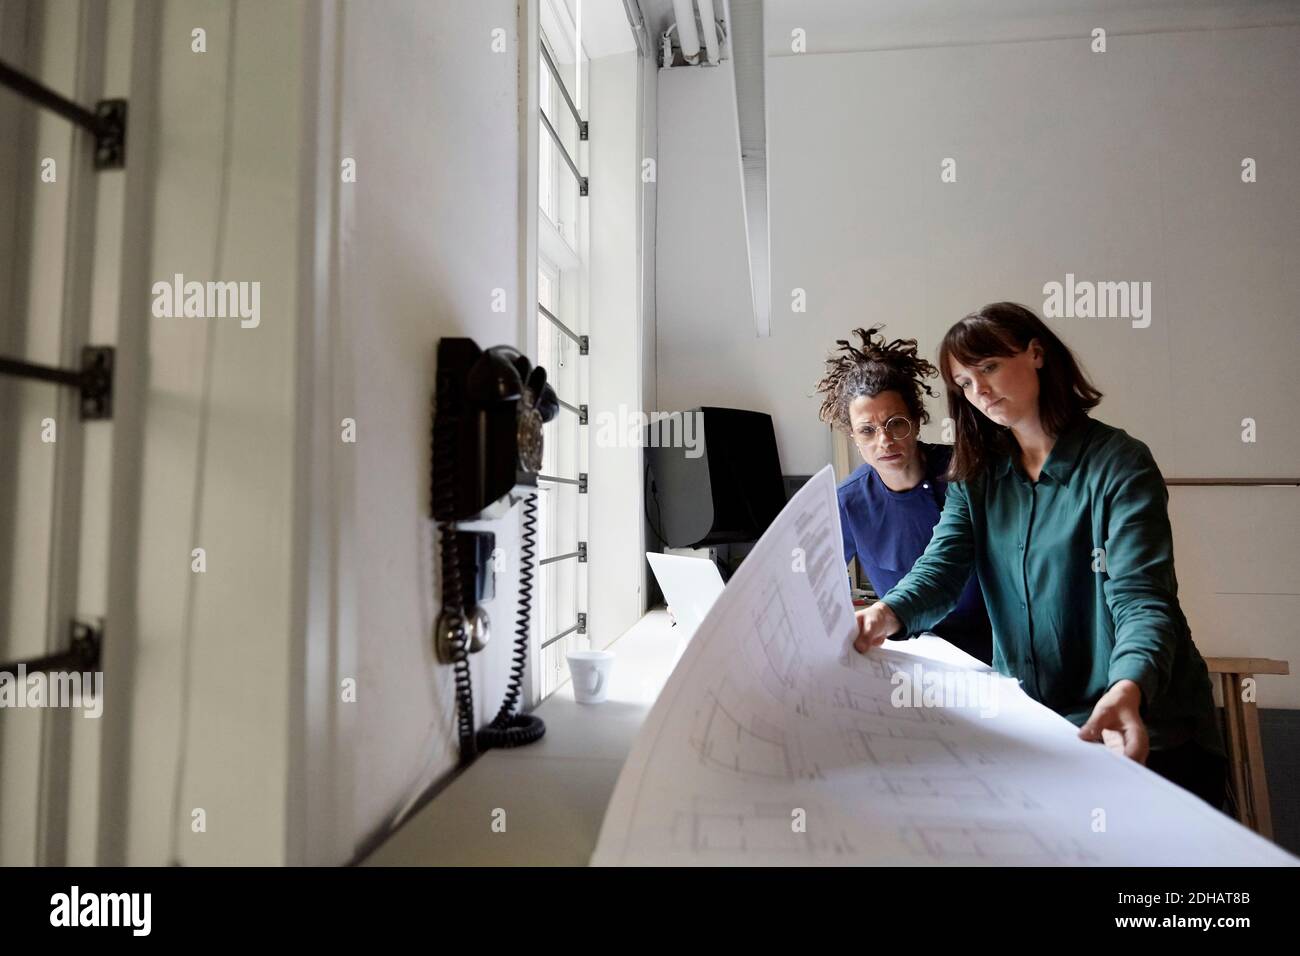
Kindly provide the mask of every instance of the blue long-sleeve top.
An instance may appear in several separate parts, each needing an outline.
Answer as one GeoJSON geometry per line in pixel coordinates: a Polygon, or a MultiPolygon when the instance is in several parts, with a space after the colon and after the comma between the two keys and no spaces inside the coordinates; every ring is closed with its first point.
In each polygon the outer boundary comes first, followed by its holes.
{"type": "MultiPolygon", "coordinates": [[[[876,594],[882,597],[903,578],[926,549],[941,515],[948,485],[944,478],[952,452],[951,446],[917,442],[925,461],[925,478],[913,488],[899,493],[888,488],[869,463],[864,463],[837,486],[845,564],[856,555],[876,594]]],[[[927,628],[987,664],[993,659],[991,629],[977,577],[973,573],[968,576],[955,607],[938,622],[927,628]]]]}

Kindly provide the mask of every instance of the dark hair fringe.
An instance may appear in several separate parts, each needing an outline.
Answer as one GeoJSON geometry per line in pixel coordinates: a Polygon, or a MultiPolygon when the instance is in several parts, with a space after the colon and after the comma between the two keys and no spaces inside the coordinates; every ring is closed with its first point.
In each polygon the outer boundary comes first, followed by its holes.
{"type": "Polygon", "coordinates": [[[1071,351],[1033,311],[1014,302],[997,302],[969,314],[947,330],[939,350],[939,368],[948,391],[948,412],[956,424],[955,445],[946,477],[947,481],[966,481],[985,473],[995,457],[1012,451],[1015,446],[1007,428],[995,424],[966,398],[951,376],[951,361],[970,368],[992,357],[1018,355],[1036,338],[1044,351],[1043,367],[1039,370],[1039,414],[1042,427],[1054,437],[1070,427],[1100,403],[1103,395],[1090,381],[1071,351]]]}
{"type": "Polygon", "coordinates": [[[857,328],[852,331],[860,340],[857,348],[846,340],[837,340],[838,349],[827,358],[825,374],[817,385],[817,392],[825,395],[818,415],[823,422],[850,430],[849,407],[854,398],[863,395],[873,397],[889,389],[898,391],[918,425],[930,421],[920,393],[937,398],[939,394],[922,380],[940,374],[935,366],[919,356],[916,339],[898,339],[888,342],[879,333],[884,325],[874,325],[869,329],[857,328]]]}

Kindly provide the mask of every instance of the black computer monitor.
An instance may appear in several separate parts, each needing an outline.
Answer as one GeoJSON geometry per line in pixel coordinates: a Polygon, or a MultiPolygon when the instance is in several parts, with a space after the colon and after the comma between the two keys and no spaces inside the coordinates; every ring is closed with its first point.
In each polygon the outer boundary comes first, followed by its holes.
{"type": "Polygon", "coordinates": [[[668,547],[683,548],[756,541],[784,507],[786,496],[771,415],[759,412],[717,407],[702,407],[661,417],[646,427],[647,480],[646,497],[649,521],[668,547]]]}

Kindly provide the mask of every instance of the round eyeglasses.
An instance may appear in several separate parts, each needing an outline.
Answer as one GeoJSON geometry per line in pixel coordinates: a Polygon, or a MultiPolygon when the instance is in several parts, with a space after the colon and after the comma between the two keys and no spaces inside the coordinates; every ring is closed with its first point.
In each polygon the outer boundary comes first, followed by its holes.
{"type": "Polygon", "coordinates": [[[907,418],[901,415],[892,417],[885,422],[883,426],[879,426],[869,423],[865,423],[859,426],[854,433],[854,441],[860,445],[869,444],[876,439],[878,433],[882,428],[886,436],[893,441],[900,441],[908,437],[912,431],[912,422],[907,418]]]}

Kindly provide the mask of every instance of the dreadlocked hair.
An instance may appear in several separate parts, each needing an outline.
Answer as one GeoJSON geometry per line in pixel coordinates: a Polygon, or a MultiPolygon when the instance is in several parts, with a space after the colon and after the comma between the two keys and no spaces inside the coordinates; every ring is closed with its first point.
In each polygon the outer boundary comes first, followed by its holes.
{"type": "Polygon", "coordinates": [[[854,328],[853,333],[860,340],[857,348],[847,340],[837,340],[838,349],[827,358],[825,375],[817,385],[817,391],[824,396],[819,415],[822,421],[851,431],[849,409],[855,398],[862,396],[873,397],[885,391],[894,390],[901,395],[913,420],[919,425],[930,421],[921,393],[936,399],[939,395],[922,380],[940,374],[935,366],[919,356],[916,339],[898,339],[888,342],[879,333],[884,325],[874,325],[870,329],[854,328]]]}

